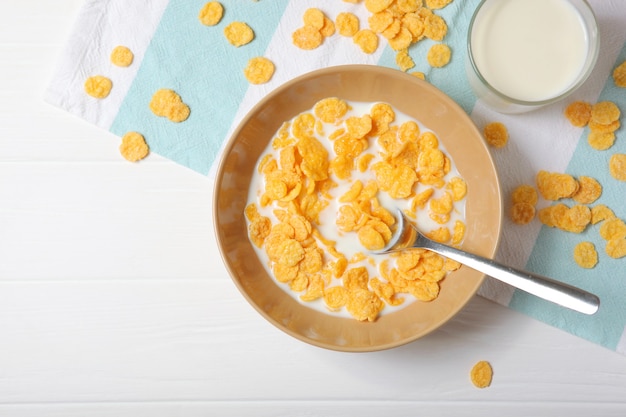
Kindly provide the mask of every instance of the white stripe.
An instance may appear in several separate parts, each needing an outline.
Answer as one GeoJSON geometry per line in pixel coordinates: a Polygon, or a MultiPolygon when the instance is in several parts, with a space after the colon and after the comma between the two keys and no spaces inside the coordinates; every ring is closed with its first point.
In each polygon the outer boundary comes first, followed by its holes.
{"type": "Polygon", "coordinates": [[[44,98],[47,102],[66,110],[98,126],[108,130],[112,124],[123,101],[136,75],[142,60],[169,0],[149,0],[139,1],[113,0],[88,0],[82,7],[48,88],[45,93],[44,98]],[[100,100],[88,96],[84,91],[84,82],[91,75],[102,75],[111,79],[113,83],[112,91],[106,99],[100,100]],[[115,67],[110,61],[110,54],[113,48],[119,45],[129,46],[135,56],[132,65],[126,68],[115,67]]]}

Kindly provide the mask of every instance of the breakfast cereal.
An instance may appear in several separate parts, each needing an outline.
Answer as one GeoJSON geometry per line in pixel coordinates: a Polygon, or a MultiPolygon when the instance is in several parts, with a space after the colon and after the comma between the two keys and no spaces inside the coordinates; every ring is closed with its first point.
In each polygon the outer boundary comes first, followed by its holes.
{"type": "Polygon", "coordinates": [[[371,256],[368,252],[381,249],[392,239],[396,218],[380,201],[402,206],[412,219],[417,218],[416,209],[420,211],[419,218],[430,225],[426,234],[437,241],[460,245],[465,237],[466,227],[461,209],[467,192],[467,185],[454,169],[453,163],[440,146],[437,136],[406,116],[398,113],[387,103],[351,103],[336,97],[328,97],[315,103],[311,110],[303,112],[282,124],[258,164],[258,184],[251,188],[249,202],[245,211],[250,238],[276,281],[285,285],[301,302],[314,303],[321,302],[325,311],[346,313],[357,320],[374,322],[386,306],[395,307],[405,303],[405,296],[426,302],[439,296],[442,279],[461,266],[429,251],[412,249],[396,254],[371,256]]]}
{"type": "Polygon", "coordinates": [[[360,29],[353,37],[354,43],[359,46],[362,51],[367,54],[371,54],[375,52],[378,47],[379,41],[378,36],[372,31],[368,29],[360,29]]]}
{"type": "Polygon", "coordinates": [[[626,181],[626,154],[616,153],[611,156],[609,163],[609,170],[612,177],[620,181],[626,181]]]}
{"type": "Polygon", "coordinates": [[[574,254],[573,256],[576,263],[581,267],[587,269],[593,268],[598,262],[598,256],[597,252],[593,243],[586,241],[584,241],[577,244],[574,249],[574,254]]]}
{"type": "Polygon", "coordinates": [[[145,158],[149,153],[149,148],[143,136],[137,132],[128,132],[122,137],[122,141],[119,147],[119,150],[122,156],[127,160],[131,162],[135,162],[145,158]]]}
{"type": "Polygon", "coordinates": [[[587,137],[587,141],[592,148],[596,150],[606,150],[613,146],[616,138],[614,132],[601,132],[591,130],[587,137]]]}
{"type": "Polygon", "coordinates": [[[429,63],[432,67],[439,68],[444,66],[448,64],[450,60],[451,56],[451,51],[448,45],[444,44],[434,44],[429,50],[427,54],[427,59],[429,63]]]}
{"type": "Polygon", "coordinates": [[[149,104],[151,111],[156,115],[160,117],[165,117],[171,121],[177,123],[185,121],[190,115],[190,107],[184,103],[179,95],[174,91],[170,89],[159,89],[153,96],[149,104]]]}
{"type": "Polygon", "coordinates": [[[134,59],[134,55],[132,51],[128,47],[121,45],[114,47],[110,56],[110,60],[114,65],[122,67],[127,67],[131,65],[134,59]]]}
{"type": "Polygon", "coordinates": [[[88,77],[84,84],[84,89],[87,94],[95,98],[100,99],[106,98],[109,95],[112,88],[112,81],[108,78],[99,74],[94,76],[88,77]]]}
{"type": "Polygon", "coordinates": [[[352,13],[348,12],[342,12],[337,15],[335,21],[335,25],[339,34],[343,36],[350,37],[354,36],[359,30],[360,24],[358,17],[352,13]]]}
{"type": "Polygon", "coordinates": [[[608,101],[602,101],[604,102],[599,102],[593,105],[591,108],[590,122],[594,122],[598,125],[609,125],[613,123],[618,120],[620,115],[620,111],[616,104],[612,102],[608,101]]]}
{"type": "Polygon", "coordinates": [[[583,101],[576,101],[569,104],[565,109],[564,114],[573,126],[578,127],[582,127],[586,126],[591,118],[591,111],[592,107],[590,103],[583,101]]]}
{"type": "Polygon", "coordinates": [[[292,41],[294,45],[301,49],[308,50],[315,49],[321,45],[323,41],[323,36],[318,29],[312,26],[306,25],[295,30],[292,35],[292,41]]]}
{"type": "Polygon", "coordinates": [[[470,377],[473,384],[478,388],[486,388],[490,386],[492,381],[493,375],[493,371],[492,367],[490,363],[486,361],[478,361],[472,368],[470,372],[470,377]]]}
{"type": "Polygon", "coordinates": [[[536,189],[530,185],[524,184],[519,186],[514,189],[511,195],[511,199],[513,204],[522,203],[526,203],[535,206],[538,201],[538,195],[536,189]]]}
{"type": "Polygon", "coordinates": [[[236,47],[240,47],[249,43],[254,39],[254,33],[251,27],[247,23],[243,22],[236,21],[227,25],[224,29],[224,35],[230,44],[236,47]]]}
{"type": "Polygon", "coordinates": [[[247,80],[252,84],[262,84],[268,82],[272,77],[274,73],[275,67],[272,61],[264,57],[254,57],[249,60],[247,65],[244,70],[244,74],[247,80]]]}
{"type": "Polygon", "coordinates": [[[396,55],[396,63],[400,69],[402,71],[406,71],[414,67],[415,65],[414,61],[413,60],[408,53],[409,52],[405,49],[398,51],[396,55]]]}
{"type": "Polygon", "coordinates": [[[568,198],[574,195],[578,191],[579,185],[578,181],[575,178],[568,174],[559,173],[540,170],[536,176],[537,187],[541,195],[547,200],[555,201],[564,198],[568,198]]]}
{"type": "Polygon", "coordinates": [[[579,176],[577,179],[579,184],[579,188],[576,192],[572,197],[575,201],[581,204],[590,204],[596,201],[600,196],[602,192],[602,187],[600,183],[595,179],[591,177],[587,176],[579,176]]]}
{"type": "Polygon", "coordinates": [[[522,225],[530,223],[534,218],[536,213],[536,209],[534,205],[524,202],[520,202],[512,205],[511,210],[511,218],[514,223],[522,225]]]}
{"type": "Polygon", "coordinates": [[[615,214],[610,208],[603,204],[599,204],[591,208],[591,224],[595,225],[602,221],[610,219],[615,218],[615,214]]]}
{"type": "Polygon", "coordinates": [[[626,61],[624,61],[614,69],[612,75],[615,85],[619,87],[626,88],[626,61]]]}
{"type": "Polygon", "coordinates": [[[213,26],[218,24],[222,20],[224,10],[222,4],[216,1],[210,1],[205,4],[200,11],[198,17],[201,23],[207,26],[213,26]]]}
{"type": "Polygon", "coordinates": [[[499,122],[491,122],[484,126],[483,132],[485,139],[490,146],[497,148],[501,148],[505,146],[508,141],[508,131],[506,127],[503,123],[499,122]]]}

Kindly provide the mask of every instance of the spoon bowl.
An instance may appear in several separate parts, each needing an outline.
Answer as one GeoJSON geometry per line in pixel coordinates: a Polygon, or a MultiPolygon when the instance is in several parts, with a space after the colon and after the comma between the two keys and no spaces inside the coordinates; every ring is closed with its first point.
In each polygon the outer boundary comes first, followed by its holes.
{"type": "Polygon", "coordinates": [[[412,248],[426,249],[439,254],[529,293],[567,308],[590,315],[598,311],[600,301],[597,296],[584,290],[556,280],[526,271],[519,270],[496,262],[490,259],[473,254],[451,246],[440,243],[429,238],[423,234],[405,217],[402,210],[398,209],[396,219],[396,229],[387,246],[373,253],[381,254],[399,251],[412,248]]]}

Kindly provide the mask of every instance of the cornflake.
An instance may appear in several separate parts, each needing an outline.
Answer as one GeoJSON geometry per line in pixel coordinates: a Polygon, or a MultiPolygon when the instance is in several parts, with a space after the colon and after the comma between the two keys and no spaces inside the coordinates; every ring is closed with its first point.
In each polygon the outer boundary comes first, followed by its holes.
{"type": "Polygon", "coordinates": [[[178,123],[185,121],[190,115],[190,107],[184,103],[179,95],[174,91],[170,89],[159,89],[153,96],[149,104],[150,109],[156,116],[169,118],[168,119],[173,122],[178,123]]]}
{"type": "Polygon", "coordinates": [[[450,60],[451,56],[451,51],[448,45],[444,44],[434,44],[429,50],[427,55],[427,59],[429,63],[432,67],[439,68],[444,66],[448,64],[450,60]]]}
{"type": "Polygon", "coordinates": [[[254,33],[250,26],[244,22],[236,22],[231,23],[224,28],[224,34],[227,40],[234,46],[239,47],[247,44],[254,39],[254,33]]]}
{"type": "Polygon", "coordinates": [[[135,162],[140,160],[146,157],[149,153],[149,148],[144,138],[140,133],[136,132],[128,132],[122,137],[122,141],[119,147],[119,150],[122,156],[127,160],[131,162],[135,162]]]}
{"type": "Polygon", "coordinates": [[[602,187],[600,183],[595,179],[587,176],[581,176],[577,178],[579,183],[579,188],[576,192],[572,197],[575,201],[581,204],[590,204],[596,201],[600,196],[602,192],[602,187]]]}
{"type": "Polygon", "coordinates": [[[506,127],[503,123],[497,122],[491,122],[483,127],[483,132],[485,139],[490,146],[497,148],[501,148],[505,146],[508,141],[508,131],[506,127]]]}
{"type": "Polygon", "coordinates": [[[605,101],[594,104],[591,109],[590,121],[595,123],[598,125],[609,125],[614,122],[618,120],[620,115],[620,111],[618,107],[612,102],[608,101],[605,101]]]}
{"type": "Polygon", "coordinates": [[[108,78],[104,76],[99,75],[89,77],[85,82],[84,87],[85,92],[89,95],[95,98],[100,99],[106,98],[109,94],[112,88],[112,81],[108,78]]]}
{"type": "Polygon", "coordinates": [[[535,206],[531,204],[523,202],[513,204],[511,208],[511,218],[514,223],[522,225],[530,223],[534,219],[536,212],[535,206]]]}
{"type": "Polygon", "coordinates": [[[214,1],[210,1],[205,4],[200,11],[198,17],[201,23],[207,26],[213,26],[218,24],[221,20],[223,16],[223,7],[220,2],[214,1]]]}
{"type": "Polygon", "coordinates": [[[414,61],[413,60],[408,53],[409,52],[405,49],[400,51],[396,54],[396,63],[400,69],[402,71],[406,71],[414,67],[415,65],[414,61]]]}
{"type": "Polygon", "coordinates": [[[134,54],[129,48],[125,46],[119,45],[114,48],[111,54],[110,59],[113,64],[117,66],[123,67],[127,67],[131,65],[134,59],[134,54]]]}
{"type": "Polygon", "coordinates": [[[575,247],[573,256],[576,263],[581,267],[587,269],[594,268],[598,261],[598,256],[597,252],[593,243],[586,241],[578,243],[575,247]]]}
{"type": "Polygon", "coordinates": [[[564,198],[568,198],[574,195],[578,191],[579,185],[578,181],[570,175],[540,170],[536,177],[537,187],[542,196],[547,200],[555,201],[564,198]]]}
{"type": "Polygon", "coordinates": [[[335,21],[335,25],[339,34],[343,36],[350,37],[354,36],[358,32],[360,24],[358,17],[352,13],[348,12],[343,12],[338,14],[335,21]]]}
{"type": "Polygon", "coordinates": [[[476,387],[481,389],[489,387],[491,384],[493,376],[493,370],[489,362],[485,361],[478,361],[472,368],[470,372],[470,377],[472,382],[476,387]]]}
{"type": "Polygon", "coordinates": [[[564,112],[565,117],[569,120],[572,125],[576,127],[582,127],[586,126],[591,118],[591,109],[592,107],[590,103],[582,101],[575,101],[567,106],[564,112]]]}
{"type": "Polygon", "coordinates": [[[617,153],[612,155],[609,161],[609,168],[611,176],[616,179],[620,181],[626,181],[626,154],[617,153]]]}
{"type": "Polygon", "coordinates": [[[372,31],[368,29],[362,29],[357,32],[353,37],[354,43],[357,44],[362,51],[367,54],[371,54],[375,52],[378,47],[379,40],[377,35],[372,31]]]}
{"type": "Polygon", "coordinates": [[[306,25],[302,27],[295,30],[292,35],[292,41],[294,45],[301,49],[308,50],[315,49],[321,45],[323,41],[323,36],[318,29],[312,26],[306,26],[306,25]]]}
{"type": "Polygon", "coordinates": [[[272,77],[274,73],[275,67],[272,61],[264,57],[256,57],[250,59],[247,65],[244,70],[244,74],[247,80],[252,84],[262,84],[268,82],[272,77]]]}
{"type": "Polygon", "coordinates": [[[626,61],[624,61],[614,69],[612,75],[615,85],[619,87],[626,88],[626,61]]]}

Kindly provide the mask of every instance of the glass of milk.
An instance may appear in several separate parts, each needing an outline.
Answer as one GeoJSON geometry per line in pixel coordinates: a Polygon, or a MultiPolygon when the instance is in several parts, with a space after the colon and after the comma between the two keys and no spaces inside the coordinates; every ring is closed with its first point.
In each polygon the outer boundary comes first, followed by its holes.
{"type": "Polygon", "coordinates": [[[597,24],[593,11],[586,0],[483,0],[477,8],[470,23],[468,34],[468,58],[466,65],[469,81],[476,95],[488,106],[501,113],[520,113],[530,111],[562,99],[574,91],[588,78],[597,60],[600,42],[597,24]]]}

